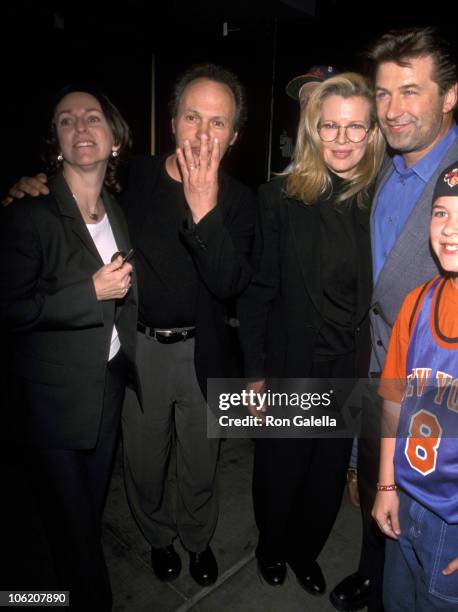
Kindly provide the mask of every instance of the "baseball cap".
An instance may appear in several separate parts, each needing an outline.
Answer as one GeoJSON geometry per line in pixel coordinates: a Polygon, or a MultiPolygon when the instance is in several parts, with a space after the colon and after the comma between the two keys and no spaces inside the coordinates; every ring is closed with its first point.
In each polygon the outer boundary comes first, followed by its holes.
{"type": "Polygon", "coordinates": [[[439,176],[435,186],[432,202],[433,202],[440,197],[454,197],[458,196],[458,160],[445,169],[439,176]]]}
{"type": "Polygon", "coordinates": [[[338,74],[335,68],[331,66],[312,66],[305,74],[297,76],[290,80],[286,86],[286,91],[287,95],[296,100],[299,100],[299,91],[304,84],[311,82],[321,82],[338,74]]]}

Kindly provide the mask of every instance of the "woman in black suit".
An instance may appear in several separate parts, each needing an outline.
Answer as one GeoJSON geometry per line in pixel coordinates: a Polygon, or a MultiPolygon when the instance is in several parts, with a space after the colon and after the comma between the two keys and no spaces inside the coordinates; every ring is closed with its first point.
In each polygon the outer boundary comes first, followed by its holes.
{"type": "Polygon", "coordinates": [[[53,583],[40,584],[40,568],[31,573],[23,587],[70,590],[70,609],[111,610],[111,591],[100,538],[101,518],[114,456],[126,379],[134,361],[137,312],[135,281],[131,264],[125,261],[121,252],[127,252],[130,247],[124,216],[110,192],[118,189],[115,175],[120,156],[130,145],[129,129],[118,111],[104,95],[86,88],[69,87],[58,95],[47,141],[48,162],[53,175],[48,196],[18,200],[2,211],[1,319],[9,336],[11,348],[10,404],[6,412],[8,445],[12,456],[24,456],[27,476],[53,561],[53,583]]]}
{"type": "MultiPolygon", "coordinates": [[[[316,89],[301,120],[292,171],[261,187],[259,193],[259,226],[255,250],[256,276],[240,303],[241,339],[244,348],[245,370],[251,389],[258,392],[287,378],[353,378],[367,373],[364,363],[369,353],[368,311],[371,289],[369,215],[371,187],[383,158],[385,144],[377,126],[373,95],[364,78],[356,73],[347,73],[327,80],[316,89]]],[[[258,438],[256,442],[253,489],[256,522],[260,533],[257,551],[258,566],[263,577],[271,585],[281,584],[286,576],[286,561],[296,574],[301,585],[312,594],[323,594],[326,583],[316,560],[327,539],[338,511],[344,486],[352,439],[258,438]]]]}

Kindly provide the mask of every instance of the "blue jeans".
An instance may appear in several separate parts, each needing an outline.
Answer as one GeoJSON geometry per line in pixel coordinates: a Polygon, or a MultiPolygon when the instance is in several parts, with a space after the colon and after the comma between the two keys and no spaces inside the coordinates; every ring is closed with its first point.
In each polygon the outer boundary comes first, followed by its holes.
{"type": "Polygon", "coordinates": [[[449,562],[458,556],[458,525],[450,525],[403,492],[400,492],[400,505],[399,516],[401,532],[398,541],[387,538],[383,592],[385,612],[409,612],[458,611],[458,571],[449,576],[443,576],[442,571],[449,562]]]}

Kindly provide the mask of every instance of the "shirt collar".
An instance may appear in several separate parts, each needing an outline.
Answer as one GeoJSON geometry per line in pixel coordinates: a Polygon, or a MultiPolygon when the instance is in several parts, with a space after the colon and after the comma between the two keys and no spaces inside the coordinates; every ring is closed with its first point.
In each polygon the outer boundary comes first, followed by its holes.
{"type": "Polygon", "coordinates": [[[394,167],[398,174],[404,177],[415,174],[425,183],[429,181],[436,170],[438,165],[445,155],[448,149],[458,136],[458,126],[454,122],[451,127],[434,148],[411,167],[406,166],[403,156],[398,154],[394,155],[393,160],[394,167]]]}

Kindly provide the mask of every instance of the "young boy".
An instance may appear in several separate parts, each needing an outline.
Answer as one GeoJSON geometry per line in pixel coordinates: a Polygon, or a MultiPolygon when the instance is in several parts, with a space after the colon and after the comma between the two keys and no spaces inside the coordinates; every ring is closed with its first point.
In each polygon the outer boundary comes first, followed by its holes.
{"type": "Polygon", "coordinates": [[[458,611],[458,160],[440,175],[434,191],[430,233],[431,245],[442,270],[442,274],[412,291],[404,301],[393,329],[379,392],[384,399],[384,420],[394,437],[397,424],[397,438],[382,437],[378,492],[372,513],[381,530],[388,536],[386,554],[383,595],[385,612],[431,612],[437,610],[458,611]]]}

